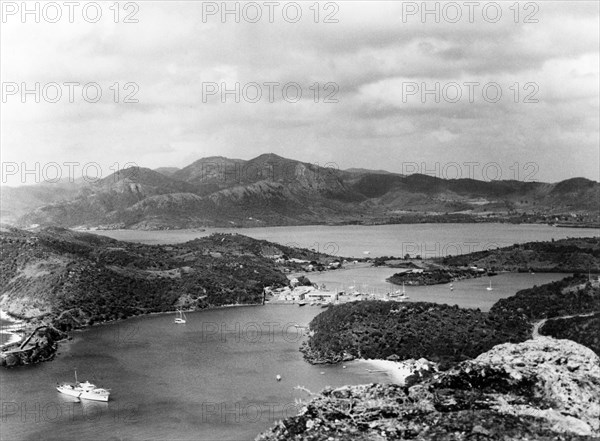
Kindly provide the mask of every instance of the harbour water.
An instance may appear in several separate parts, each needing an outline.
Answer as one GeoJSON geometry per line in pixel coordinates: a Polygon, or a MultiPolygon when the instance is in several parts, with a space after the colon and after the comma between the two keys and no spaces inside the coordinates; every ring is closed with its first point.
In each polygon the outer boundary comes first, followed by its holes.
{"type": "Polygon", "coordinates": [[[187,313],[186,325],[174,325],[174,314],[146,316],[94,327],[77,333],[71,342],[61,344],[60,352],[54,361],[24,368],[0,370],[1,420],[0,440],[103,440],[107,439],[158,440],[250,440],[280,419],[297,414],[299,407],[297,400],[309,398],[307,392],[295,388],[300,385],[315,393],[327,386],[390,381],[384,373],[369,373],[363,364],[349,363],[345,370],[342,366],[313,366],[303,361],[299,346],[306,330],[301,329],[322,309],[292,305],[273,305],[261,307],[237,307],[187,313]],[[55,389],[56,382],[72,381],[75,367],[81,381],[86,380],[112,390],[109,403],[74,402],[73,398],[59,394],[55,389]]]}
{"type": "MultiPolygon", "coordinates": [[[[0,440],[123,440],[250,440],[280,419],[296,414],[299,408],[298,400],[310,398],[298,385],[315,392],[327,386],[390,381],[386,374],[368,372],[363,363],[348,363],[344,366],[313,366],[303,361],[299,348],[306,324],[323,309],[318,307],[289,305],[268,305],[253,307],[237,307],[187,313],[187,325],[174,325],[174,314],[146,316],[94,327],[75,333],[72,341],[61,344],[59,353],[54,361],[25,368],[0,370],[0,440]],[[112,390],[110,403],[76,403],[55,391],[55,383],[72,380],[75,367],[81,380],[87,380],[112,390]]],[[[554,228],[541,225],[528,226],[499,224],[430,224],[365,227],[307,227],[247,229],[237,231],[253,237],[332,252],[323,248],[326,243],[336,243],[338,255],[363,257],[366,249],[371,255],[401,255],[403,246],[409,242],[433,250],[436,244],[461,243],[496,243],[500,246],[520,242],[598,235],[596,230],[554,228]]],[[[487,292],[488,277],[454,282],[454,292],[445,285],[405,288],[412,301],[433,301],[486,310],[500,298],[512,295],[518,290],[562,278],[562,274],[501,274],[491,278],[495,290],[487,292]]],[[[392,288],[384,280],[397,270],[386,268],[364,268],[359,265],[342,270],[308,274],[311,280],[335,289],[353,284],[364,289],[384,292],[392,288]]],[[[178,243],[215,232],[186,230],[151,232],[127,231],[97,232],[114,238],[151,243],[178,243]]]]}
{"type": "Polygon", "coordinates": [[[462,254],[532,241],[547,241],[570,237],[582,237],[599,236],[599,230],[587,228],[560,228],[539,224],[515,224],[493,223],[467,224],[412,224],[361,226],[307,226],[251,228],[237,229],[175,230],[148,231],[128,230],[92,231],[94,233],[118,239],[151,244],[181,243],[217,232],[226,233],[237,233],[290,246],[297,246],[339,256],[350,257],[403,256],[408,253],[414,256],[418,254],[425,258],[462,254]]]}
{"type": "MultiPolygon", "coordinates": [[[[468,308],[478,308],[483,311],[488,311],[499,299],[509,297],[513,295],[520,290],[562,279],[571,274],[553,273],[501,273],[496,276],[467,279],[454,282],[452,292],[448,284],[425,286],[405,286],[405,290],[411,301],[422,301],[448,304],[468,308]],[[491,279],[493,291],[486,290],[491,279]]],[[[387,278],[400,270],[386,267],[374,268],[359,267],[354,269],[350,264],[346,269],[330,271],[321,273],[315,272],[303,273],[311,282],[325,285],[327,289],[336,290],[347,290],[349,286],[354,286],[360,291],[366,293],[384,294],[402,288],[384,281],[387,278]]]]}

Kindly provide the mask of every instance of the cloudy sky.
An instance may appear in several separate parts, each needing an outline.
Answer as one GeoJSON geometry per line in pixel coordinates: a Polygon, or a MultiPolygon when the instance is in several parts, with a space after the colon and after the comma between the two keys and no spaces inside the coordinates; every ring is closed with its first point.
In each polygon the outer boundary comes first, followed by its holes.
{"type": "Polygon", "coordinates": [[[22,166],[34,169],[36,163],[98,163],[106,177],[116,165],[132,162],[145,167],[184,166],[202,157],[218,155],[246,159],[268,152],[312,163],[335,163],[341,168],[359,167],[403,172],[424,172],[440,176],[556,181],[576,176],[599,180],[599,2],[523,2],[516,9],[511,2],[480,2],[472,11],[462,3],[428,3],[429,8],[440,12],[422,15],[421,2],[321,2],[316,8],[312,2],[226,3],[233,12],[222,16],[222,2],[120,2],[118,11],[108,2],[82,2],[72,10],[62,3],[29,2],[39,5],[39,24],[34,13],[22,15],[21,2],[2,3],[1,44],[2,107],[0,136],[4,181],[16,186],[22,179],[22,166]],[[39,98],[23,89],[34,89],[39,82],[39,98]],[[103,94],[95,103],[97,90],[103,94]]]}

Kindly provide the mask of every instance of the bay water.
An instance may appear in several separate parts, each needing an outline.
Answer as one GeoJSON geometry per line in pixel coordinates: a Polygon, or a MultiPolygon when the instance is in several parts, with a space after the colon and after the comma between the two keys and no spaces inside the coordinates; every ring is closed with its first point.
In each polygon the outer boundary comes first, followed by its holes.
{"type": "MultiPolygon", "coordinates": [[[[56,360],[33,366],[0,370],[0,440],[237,440],[250,440],[282,418],[296,414],[302,403],[310,398],[309,391],[316,392],[325,387],[391,381],[384,373],[368,372],[361,363],[332,366],[312,366],[304,361],[298,349],[311,319],[323,310],[318,307],[290,305],[245,306],[188,313],[186,325],[175,325],[174,314],[152,315],[96,326],[73,334],[73,340],[61,343],[56,360]],[[75,368],[81,381],[86,380],[112,390],[109,403],[80,402],[58,393],[55,388],[56,382],[73,381],[75,368]]],[[[502,246],[523,242],[598,235],[596,230],[557,228],[543,225],[473,224],[421,224],[407,225],[328,227],[278,227],[235,230],[249,236],[351,257],[386,255],[400,256],[407,246],[435,253],[452,243],[471,248],[493,243],[502,246]]],[[[513,295],[517,290],[561,279],[563,274],[501,274],[491,278],[494,290],[487,292],[488,277],[455,282],[453,292],[445,285],[405,288],[412,301],[430,301],[486,310],[500,298],[513,295]]],[[[333,290],[354,285],[362,289],[383,292],[394,289],[384,280],[396,271],[390,268],[367,268],[350,264],[343,270],[308,274],[312,281],[325,284],[333,290]]],[[[205,231],[100,231],[96,233],[121,239],[146,243],[179,243],[219,231],[235,231],[210,229],[205,231]]]]}
{"type": "Polygon", "coordinates": [[[547,241],[571,237],[598,237],[600,233],[599,229],[581,228],[563,228],[542,224],[524,224],[488,223],[469,224],[459,223],[407,224],[364,226],[307,226],[246,228],[238,229],[208,228],[202,231],[197,229],[148,231],[138,230],[98,230],[89,232],[122,240],[151,244],[165,244],[180,243],[215,233],[237,233],[258,239],[267,240],[285,245],[313,249],[319,252],[345,257],[367,257],[390,256],[402,257],[406,254],[413,256],[420,255],[424,258],[440,257],[467,253],[533,241],[547,241]]]}

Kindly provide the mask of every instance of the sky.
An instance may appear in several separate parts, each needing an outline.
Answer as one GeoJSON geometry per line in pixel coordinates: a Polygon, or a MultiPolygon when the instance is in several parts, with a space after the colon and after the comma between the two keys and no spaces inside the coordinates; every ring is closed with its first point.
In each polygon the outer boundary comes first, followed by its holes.
{"type": "Polygon", "coordinates": [[[506,179],[552,182],[579,176],[600,181],[599,96],[599,2],[476,2],[473,7],[460,3],[420,2],[189,2],[167,1],[107,2],[28,2],[29,13],[20,2],[2,2],[0,26],[0,70],[2,89],[0,116],[1,184],[12,185],[79,177],[83,174],[102,177],[131,164],[153,168],[168,166],[183,167],[203,157],[216,156],[249,159],[268,152],[310,163],[339,167],[379,169],[408,174],[418,172],[445,178],[506,179]]]}

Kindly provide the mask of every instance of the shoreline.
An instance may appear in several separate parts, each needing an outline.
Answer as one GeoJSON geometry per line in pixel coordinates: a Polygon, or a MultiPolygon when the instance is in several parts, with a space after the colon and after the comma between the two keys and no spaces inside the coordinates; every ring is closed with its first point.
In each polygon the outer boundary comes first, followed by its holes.
{"type": "MultiPolygon", "coordinates": [[[[436,364],[423,358],[416,360],[412,359],[401,361],[396,361],[380,359],[364,359],[355,359],[353,362],[372,367],[372,369],[364,368],[371,373],[385,373],[390,379],[392,383],[404,386],[407,378],[421,370],[430,370],[429,366],[436,366],[436,364]]],[[[434,371],[437,371],[437,367],[434,371]]]]}
{"type": "MultiPolygon", "coordinates": [[[[0,345],[0,353],[5,353],[5,348],[20,342],[32,330],[22,326],[24,321],[13,318],[10,314],[0,308],[0,318],[12,324],[0,327],[0,333],[11,335],[11,338],[6,342],[0,345]],[[24,333],[22,334],[15,333],[16,329],[24,333]]],[[[86,325],[75,329],[71,329],[65,338],[56,341],[60,345],[55,349],[58,354],[61,344],[67,344],[73,338],[73,334],[82,332],[97,326],[109,325],[124,322],[131,319],[162,315],[173,314],[179,310],[172,311],[152,312],[129,317],[122,319],[118,319],[100,322],[96,322],[92,325],[86,325]]],[[[222,309],[240,307],[265,306],[261,303],[251,304],[235,304],[213,306],[201,309],[181,310],[188,313],[195,312],[222,309]]],[[[47,362],[52,360],[43,360],[47,362]]]]}
{"type": "Polygon", "coordinates": [[[11,324],[6,325],[2,325],[0,328],[0,334],[10,335],[10,338],[5,342],[0,344],[0,350],[15,343],[22,341],[22,335],[19,335],[16,331],[21,330],[23,321],[16,319],[10,315],[4,310],[0,309],[0,319],[11,324]]]}
{"type": "MultiPolygon", "coordinates": [[[[172,311],[153,312],[136,315],[124,318],[99,322],[96,322],[92,325],[88,325],[68,331],[69,332],[80,332],[94,327],[118,323],[133,319],[154,316],[164,315],[178,313],[177,309],[172,311]]],[[[236,304],[213,306],[201,309],[195,309],[181,310],[182,312],[187,313],[199,312],[213,310],[238,307],[267,306],[260,303],[255,304],[236,304]]],[[[68,339],[63,339],[62,342],[68,339]]]]}
{"type": "Polygon", "coordinates": [[[266,224],[258,225],[254,224],[250,225],[246,224],[232,225],[225,224],[221,226],[209,225],[210,226],[174,228],[153,228],[149,229],[141,228],[103,228],[100,226],[93,226],[87,227],[81,226],[65,227],[68,229],[79,232],[89,233],[102,235],[101,232],[130,232],[134,231],[147,232],[161,232],[166,231],[175,233],[187,231],[192,232],[207,233],[211,234],[236,230],[242,230],[276,228],[303,227],[374,227],[392,225],[428,225],[451,224],[466,225],[475,224],[509,224],[514,225],[537,226],[541,225],[556,228],[569,228],[576,229],[580,228],[589,229],[596,229],[600,227],[599,225],[587,223],[577,224],[553,223],[549,221],[531,222],[514,222],[514,218],[496,218],[488,220],[487,218],[480,216],[472,216],[462,220],[454,219],[452,222],[440,221],[440,214],[436,215],[427,215],[429,222],[421,222],[417,221],[407,222],[364,222],[360,223],[348,222],[338,222],[278,224],[266,224]]]}

